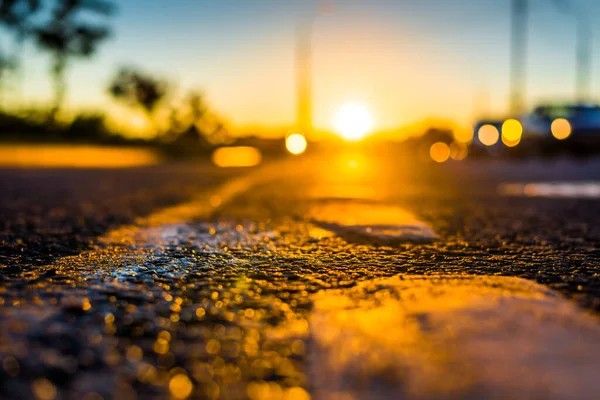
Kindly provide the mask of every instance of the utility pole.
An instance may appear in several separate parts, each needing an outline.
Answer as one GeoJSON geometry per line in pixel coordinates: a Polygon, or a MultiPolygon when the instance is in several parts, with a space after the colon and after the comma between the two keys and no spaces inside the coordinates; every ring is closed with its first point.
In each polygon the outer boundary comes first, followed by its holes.
{"type": "Polygon", "coordinates": [[[312,17],[307,20],[301,21],[298,26],[297,34],[296,53],[296,88],[297,126],[301,131],[304,136],[310,135],[313,128],[312,115],[312,17]]]}
{"type": "Polygon", "coordinates": [[[575,91],[576,99],[579,103],[584,103],[590,100],[592,76],[592,66],[593,60],[592,56],[593,50],[593,40],[592,27],[589,21],[581,10],[575,8],[571,2],[567,0],[553,0],[554,4],[560,12],[573,15],[576,20],[576,87],[575,91]]]}
{"type": "Polygon", "coordinates": [[[528,11],[528,0],[512,0],[511,10],[512,8],[511,25],[511,55],[510,100],[510,109],[511,113],[516,114],[520,113],[524,110],[525,102],[526,74],[527,29],[528,11]]]}
{"type": "Polygon", "coordinates": [[[580,15],[577,16],[577,61],[576,90],[577,102],[584,103],[590,101],[590,92],[592,77],[592,34],[590,24],[580,15]]]}

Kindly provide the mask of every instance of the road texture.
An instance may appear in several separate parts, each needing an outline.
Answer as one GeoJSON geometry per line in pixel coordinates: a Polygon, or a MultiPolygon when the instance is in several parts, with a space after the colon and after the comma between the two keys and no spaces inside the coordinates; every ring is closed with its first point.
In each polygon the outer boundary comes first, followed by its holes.
{"type": "Polygon", "coordinates": [[[514,163],[475,161],[438,165],[380,152],[368,155],[355,149],[324,157],[316,155],[271,164],[243,173],[182,166],[118,171],[2,171],[4,228],[0,280],[0,398],[79,399],[124,398],[379,399],[481,398],[594,399],[600,337],[597,313],[600,309],[600,211],[593,196],[571,191],[546,197],[530,185],[524,196],[499,194],[505,183],[600,180],[600,163],[594,160],[514,163]]]}

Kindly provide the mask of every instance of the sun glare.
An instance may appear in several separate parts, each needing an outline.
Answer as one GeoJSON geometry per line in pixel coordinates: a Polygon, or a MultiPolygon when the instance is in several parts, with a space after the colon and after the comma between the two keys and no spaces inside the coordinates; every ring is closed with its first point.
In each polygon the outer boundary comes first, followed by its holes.
{"type": "Polygon", "coordinates": [[[346,103],[340,107],[335,116],[334,125],[339,135],[344,139],[350,141],[358,141],[364,138],[371,131],[373,124],[373,118],[367,107],[359,103],[346,103]]]}

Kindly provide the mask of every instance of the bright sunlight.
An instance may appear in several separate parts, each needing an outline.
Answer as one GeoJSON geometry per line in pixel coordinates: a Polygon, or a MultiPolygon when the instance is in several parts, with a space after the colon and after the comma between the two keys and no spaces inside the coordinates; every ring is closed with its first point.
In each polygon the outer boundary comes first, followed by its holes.
{"type": "Polygon", "coordinates": [[[364,138],[371,131],[373,124],[373,118],[367,107],[359,103],[346,103],[340,107],[335,116],[334,125],[339,135],[346,140],[351,141],[358,141],[364,138]]]}

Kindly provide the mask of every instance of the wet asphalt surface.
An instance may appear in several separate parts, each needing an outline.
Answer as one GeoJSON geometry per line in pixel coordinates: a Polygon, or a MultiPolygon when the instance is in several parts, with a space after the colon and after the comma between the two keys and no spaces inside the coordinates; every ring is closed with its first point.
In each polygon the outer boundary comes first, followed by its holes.
{"type": "Polygon", "coordinates": [[[117,171],[67,170],[0,170],[2,233],[0,259],[0,398],[62,398],[259,398],[308,399],[313,391],[306,358],[311,344],[306,338],[311,295],[323,290],[352,287],[359,282],[402,274],[455,273],[516,276],[544,284],[596,314],[600,309],[600,210],[595,199],[563,199],[502,197],[496,192],[500,183],[566,180],[600,180],[600,161],[536,161],[506,164],[498,161],[471,161],[439,165],[410,162],[408,158],[380,154],[368,156],[354,152],[323,158],[307,158],[275,168],[272,179],[261,179],[247,189],[218,202],[206,200],[204,193],[218,193],[218,185],[245,172],[182,165],[117,171]],[[355,204],[401,207],[428,223],[441,238],[433,243],[400,243],[344,231],[324,232],[316,216],[325,207],[347,214],[355,204]],[[136,219],[190,199],[198,199],[187,208],[199,207],[195,217],[176,223],[134,223],[136,219]],[[211,212],[197,205],[213,202],[211,212]]]}

